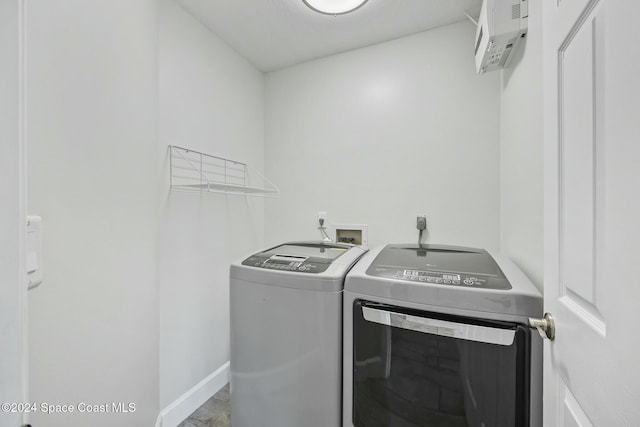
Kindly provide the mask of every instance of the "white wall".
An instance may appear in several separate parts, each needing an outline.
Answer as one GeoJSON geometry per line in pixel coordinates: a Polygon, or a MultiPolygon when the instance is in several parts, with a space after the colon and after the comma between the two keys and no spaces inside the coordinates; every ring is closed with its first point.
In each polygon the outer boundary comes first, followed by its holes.
{"type": "Polygon", "coordinates": [[[42,214],[44,227],[44,283],[29,294],[30,374],[31,401],[61,404],[128,402],[136,403],[136,412],[127,414],[45,414],[39,411],[33,414],[32,423],[36,426],[136,427],[154,425],[158,412],[158,297],[156,263],[158,218],[157,173],[157,8],[155,0],[118,0],[106,1],[63,0],[54,2],[28,2],[28,205],[30,213],[42,214]]]}
{"type": "Polygon", "coordinates": [[[543,253],[543,162],[542,75],[542,39],[541,6],[539,2],[530,2],[529,9],[530,13],[528,36],[518,50],[510,67],[502,71],[500,136],[501,144],[501,184],[500,189],[501,213],[501,252],[515,261],[541,291],[542,289],[543,253]]]}
{"type": "MultiPolygon", "coordinates": [[[[24,202],[19,190],[21,181],[21,163],[18,120],[19,102],[19,41],[19,13],[17,0],[0,2],[0,169],[0,198],[2,205],[0,212],[0,345],[2,349],[0,357],[0,402],[20,402],[23,397],[23,306],[24,286],[22,279],[20,242],[24,219],[24,202]]],[[[0,426],[14,427],[20,425],[22,420],[22,414],[0,411],[0,426]]]]}
{"type": "Polygon", "coordinates": [[[165,407],[229,361],[229,262],[263,246],[263,199],[213,193],[183,193],[169,190],[169,168],[167,145],[172,144],[244,162],[259,171],[263,171],[264,93],[263,75],[191,16],[170,0],[161,0],[159,32],[160,36],[160,127],[159,150],[161,158],[159,269],[160,299],[160,405],[165,407]]]}
{"type": "Polygon", "coordinates": [[[417,241],[415,214],[427,213],[430,232],[427,241],[497,249],[499,245],[500,102],[499,73],[476,76],[473,60],[474,25],[466,21],[381,44],[310,62],[268,74],[266,81],[266,176],[281,188],[281,199],[266,202],[265,237],[268,244],[289,239],[317,238],[317,211],[327,211],[331,222],[369,224],[369,246],[391,242],[417,241]]]}

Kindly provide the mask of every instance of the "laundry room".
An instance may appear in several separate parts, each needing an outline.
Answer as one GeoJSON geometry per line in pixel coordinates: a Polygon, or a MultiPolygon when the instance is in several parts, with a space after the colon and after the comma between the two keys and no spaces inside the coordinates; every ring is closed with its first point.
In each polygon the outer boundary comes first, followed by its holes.
{"type": "MultiPolygon", "coordinates": [[[[633,274],[639,202],[627,194],[640,180],[633,161],[640,153],[632,138],[640,129],[631,111],[638,111],[640,52],[622,50],[639,6],[622,0],[577,0],[573,3],[526,0],[91,0],[7,0],[0,5],[0,98],[2,219],[0,315],[5,353],[0,359],[0,427],[122,426],[191,427],[233,427],[519,426],[581,426],[638,425],[640,413],[633,403],[640,387],[619,385],[629,380],[597,366],[622,366],[636,386],[640,383],[632,358],[640,343],[621,338],[639,288],[629,289],[633,274]],[[428,360],[438,348],[438,366],[467,380],[431,388],[400,374],[396,355],[411,350],[428,360]],[[500,7],[507,7],[511,30],[500,30],[500,7]],[[500,390],[491,401],[488,383],[500,390]],[[396,343],[406,335],[409,348],[396,343]],[[424,313],[437,313],[426,324],[424,313]]],[[[403,364],[420,378],[443,373],[403,364]]]]}

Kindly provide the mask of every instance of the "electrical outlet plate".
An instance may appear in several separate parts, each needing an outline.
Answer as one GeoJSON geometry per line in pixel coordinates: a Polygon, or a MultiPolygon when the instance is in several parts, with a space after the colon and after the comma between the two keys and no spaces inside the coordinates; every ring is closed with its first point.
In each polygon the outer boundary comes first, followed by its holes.
{"type": "Polygon", "coordinates": [[[416,228],[419,230],[425,230],[427,227],[427,220],[426,215],[424,215],[418,214],[417,217],[416,224],[416,228]]]}

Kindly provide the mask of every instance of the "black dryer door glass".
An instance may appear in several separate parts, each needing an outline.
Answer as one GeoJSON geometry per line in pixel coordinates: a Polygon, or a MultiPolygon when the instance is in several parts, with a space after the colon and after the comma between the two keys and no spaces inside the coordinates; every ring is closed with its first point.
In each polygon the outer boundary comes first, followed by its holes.
{"type": "Polygon", "coordinates": [[[491,321],[420,311],[358,300],[354,303],[353,426],[361,427],[529,427],[530,330],[524,326],[512,323],[491,321]]]}

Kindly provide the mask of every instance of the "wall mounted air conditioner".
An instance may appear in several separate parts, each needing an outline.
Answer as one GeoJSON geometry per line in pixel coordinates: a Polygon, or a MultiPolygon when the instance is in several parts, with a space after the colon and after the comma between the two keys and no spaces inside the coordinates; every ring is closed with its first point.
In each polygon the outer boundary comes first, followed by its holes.
{"type": "Polygon", "coordinates": [[[511,59],[521,40],[526,36],[528,16],[528,0],[483,0],[477,25],[475,48],[475,61],[477,73],[482,74],[488,71],[493,71],[508,66],[511,59]]]}

